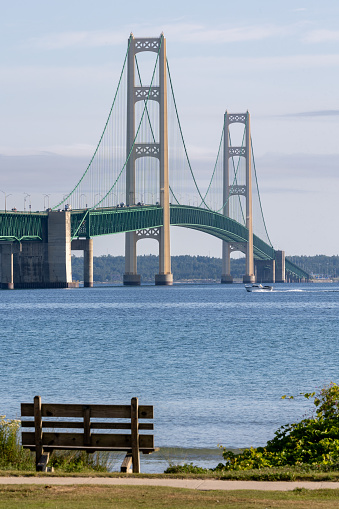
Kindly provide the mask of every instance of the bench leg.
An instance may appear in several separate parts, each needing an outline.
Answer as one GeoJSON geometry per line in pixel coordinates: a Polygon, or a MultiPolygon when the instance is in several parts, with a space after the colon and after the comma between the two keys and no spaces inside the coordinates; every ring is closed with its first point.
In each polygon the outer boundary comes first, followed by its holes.
{"type": "Polygon", "coordinates": [[[131,473],[132,457],[131,453],[127,453],[125,457],[121,466],[121,472],[130,473],[131,473]]]}
{"type": "Polygon", "coordinates": [[[36,471],[45,472],[47,471],[47,466],[49,459],[50,453],[48,452],[43,452],[40,457],[41,458],[37,459],[36,466],[36,471]]]}
{"type": "Polygon", "coordinates": [[[140,473],[140,463],[139,440],[139,434],[138,411],[138,398],[135,397],[131,399],[131,433],[132,453],[133,473],[140,473]]]}

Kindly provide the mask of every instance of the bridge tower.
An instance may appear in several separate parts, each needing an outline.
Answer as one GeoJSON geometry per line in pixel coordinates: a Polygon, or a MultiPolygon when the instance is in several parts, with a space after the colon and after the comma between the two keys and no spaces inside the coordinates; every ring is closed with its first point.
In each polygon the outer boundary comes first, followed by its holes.
{"type": "Polygon", "coordinates": [[[171,285],[173,281],[173,276],[171,272],[170,245],[170,216],[169,193],[168,156],[167,98],[166,46],[166,40],[162,33],[159,38],[135,38],[131,33],[129,43],[127,78],[127,148],[126,183],[126,202],[127,206],[135,205],[136,181],[135,175],[136,167],[135,162],[138,157],[155,157],[159,160],[160,180],[160,205],[163,211],[163,226],[146,232],[126,232],[125,237],[125,273],[123,277],[123,285],[140,285],[140,276],[137,272],[137,254],[136,245],[138,240],[145,237],[158,239],[159,245],[159,274],[155,275],[155,285],[171,285]],[[159,102],[159,140],[153,143],[134,143],[136,134],[135,123],[135,105],[138,100],[146,101],[147,98],[159,102]],[[149,93],[149,86],[135,86],[135,57],[138,52],[151,51],[159,54],[158,66],[159,70],[159,86],[152,86],[149,93]]]}
{"type": "Polygon", "coordinates": [[[251,156],[250,115],[248,111],[243,114],[231,114],[226,111],[224,117],[224,148],[223,171],[223,204],[224,202],[223,214],[229,217],[229,198],[233,195],[243,195],[246,199],[246,226],[249,236],[247,243],[232,243],[223,241],[222,246],[222,270],[221,283],[232,283],[233,279],[230,269],[230,257],[232,251],[241,251],[245,253],[246,257],[246,273],[243,277],[243,283],[255,283],[253,248],[252,202],[251,156]],[[233,185],[230,181],[229,163],[232,156],[238,156],[246,158],[246,181],[245,185],[233,185]],[[229,141],[229,135],[230,125],[234,123],[243,123],[245,126],[245,138],[246,142],[245,146],[239,147],[231,147],[229,141]]]}

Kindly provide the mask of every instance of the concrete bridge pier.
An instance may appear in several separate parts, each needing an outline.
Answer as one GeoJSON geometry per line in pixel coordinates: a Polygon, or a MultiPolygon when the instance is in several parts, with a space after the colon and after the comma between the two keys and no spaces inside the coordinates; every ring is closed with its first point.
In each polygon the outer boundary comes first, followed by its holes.
{"type": "Polygon", "coordinates": [[[46,286],[53,288],[70,288],[77,287],[78,283],[72,281],[71,254],[71,211],[50,211],[48,217],[48,252],[49,280],[46,286]]]}
{"type": "Polygon", "coordinates": [[[125,272],[123,276],[123,284],[127,286],[139,286],[141,283],[141,276],[137,272],[137,253],[136,249],[137,239],[137,233],[134,231],[125,233],[125,272]]]}
{"type": "Polygon", "coordinates": [[[285,252],[283,251],[275,251],[275,282],[278,283],[284,283],[286,280],[285,259],[285,252]]]}
{"type": "Polygon", "coordinates": [[[93,287],[93,239],[89,238],[90,239],[76,239],[72,240],[71,245],[71,250],[80,250],[84,252],[84,274],[83,278],[84,282],[84,287],[91,288],[93,287]]]}
{"type": "Polygon", "coordinates": [[[14,289],[14,283],[13,260],[13,243],[2,243],[1,246],[1,289],[14,289]]]}
{"type": "Polygon", "coordinates": [[[223,241],[222,244],[222,268],[221,283],[224,284],[229,284],[233,283],[233,277],[231,274],[231,268],[230,264],[231,256],[230,258],[231,253],[230,244],[227,242],[223,241]]]}
{"type": "Polygon", "coordinates": [[[159,274],[155,274],[155,285],[160,285],[164,286],[173,284],[173,274],[171,273],[171,269],[170,250],[169,245],[170,241],[169,228],[169,206],[168,209],[168,217],[165,221],[165,206],[164,208],[164,225],[166,222],[167,226],[161,227],[159,234],[159,274]]]}
{"type": "Polygon", "coordinates": [[[23,241],[23,242],[13,244],[14,250],[14,287],[23,289],[30,288],[43,288],[48,287],[49,276],[48,253],[48,246],[47,242],[31,241],[23,241]]]}
{"type": "Polygon", "coordinates": [[[261,283],[275,283],[275,260],[256,260],[255,263],[255,270],[256,282],[261,283]]]}

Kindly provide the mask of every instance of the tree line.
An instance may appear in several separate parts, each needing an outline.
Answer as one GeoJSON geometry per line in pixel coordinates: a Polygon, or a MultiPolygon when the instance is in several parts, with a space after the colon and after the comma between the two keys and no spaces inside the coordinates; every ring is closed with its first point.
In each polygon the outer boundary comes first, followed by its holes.
{"type": "MultiPolygon", "coordinates": [[[[221,275],[222,267],[220,258],[203,256],[195,256],[183,255],[171,257],[173,277],[176,281],[185,280],[219,280],[221,275]]],[[[329,277],[334,278],[339,276],[339,256],[332,256],[318,255],[316,256],[289,256],[288,258],[294,263],[312,275],[320,277],[329,277]]],[[[123,256],[119,256],[104,255],[102,256],[95,256],[93,261],[94,269],[94,281],[101,282],[122,282],[122,277],[125,270],[125,261],[123,256]]],[[[141,276],[143,282],[153,282],[155,274],[159,273],[159,263],[158,256],[152,255],[138,256],[138,272],[141,276]]],[[[235,259],[231,259],[231,272],[234,278],[241,278],[245,273],[245,257],[235,259]]],[[[73,279],[81,281],[83,278],[83,258],[72,256],[72,265],[73,279]]]]}

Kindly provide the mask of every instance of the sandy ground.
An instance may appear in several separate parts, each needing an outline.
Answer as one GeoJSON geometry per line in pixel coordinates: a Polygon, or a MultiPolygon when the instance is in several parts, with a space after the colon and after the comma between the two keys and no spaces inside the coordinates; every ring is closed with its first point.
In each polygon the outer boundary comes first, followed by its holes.
{"type": "Polygon", "coordinates": [[[92,478],[88,477],[84,478],[76,477],[20,477],[12,476],[10,477],[0,477],[0,484],[3,485],[34,485],[78,485],[82,484],[93,485],[105,485],[162,486],[200,490],[237,490],[288,491],[296,488],[317,489],[339,489],[339,482],[309,482],[305,481],[283,482],[230,481],[189,479],[174,479],[128,478],[106,478],[98,477],[92,478]]]}

